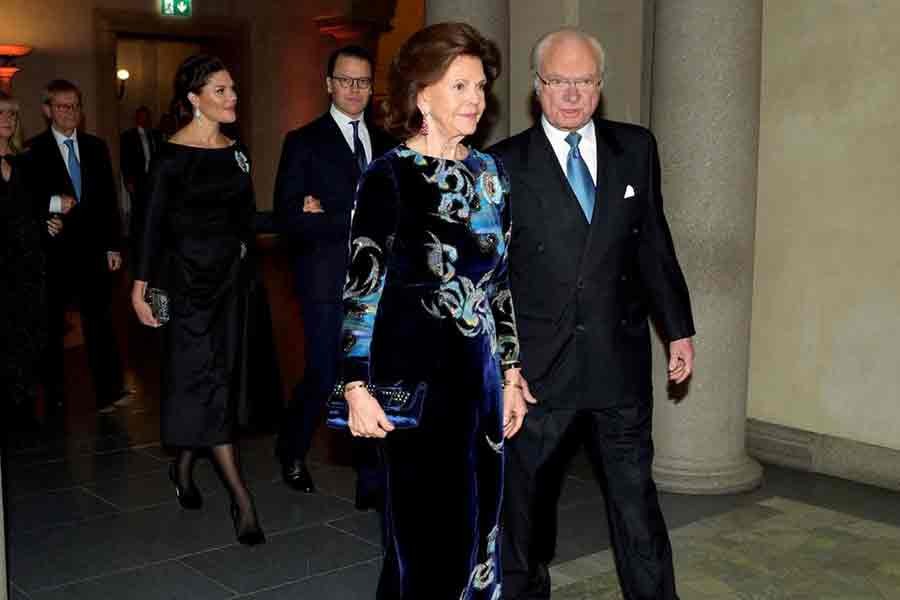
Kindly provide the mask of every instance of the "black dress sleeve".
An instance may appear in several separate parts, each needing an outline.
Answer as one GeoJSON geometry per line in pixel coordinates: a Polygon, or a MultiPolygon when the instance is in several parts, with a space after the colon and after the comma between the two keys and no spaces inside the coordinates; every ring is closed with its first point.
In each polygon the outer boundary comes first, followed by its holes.
{"type": "Polygon", "coordinates": [[[151,170],[146,197],[146,213],[143,226],[143,231],[139,234],[140,250],[135,272],[135,280],[146,281],[154,280],[158,275],[158,270],[164,237],[164,231],[166,216],[170,201],[170,196],[175,188],[172,184],[176,176],[177,167],[176,162],[172,156],[161,156],[153,165],[151,170]]]}

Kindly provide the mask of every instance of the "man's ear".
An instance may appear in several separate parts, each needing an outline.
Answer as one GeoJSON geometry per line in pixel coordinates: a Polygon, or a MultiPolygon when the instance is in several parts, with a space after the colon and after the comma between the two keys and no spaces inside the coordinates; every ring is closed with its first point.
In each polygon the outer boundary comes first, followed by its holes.
{"type": "Polygon", "coordinates": [[[44,114],[47,119],[52,120],[52,112],[49,103],[43,103],[41,106],[43,114],[44,114]]]}
{"type": "Polygon", "coordinates": [[[326,82],[326,89],[329,94],[333,94],[333,82],[331,78],[332,77],[326,77],[325,84],[326,82]]]}

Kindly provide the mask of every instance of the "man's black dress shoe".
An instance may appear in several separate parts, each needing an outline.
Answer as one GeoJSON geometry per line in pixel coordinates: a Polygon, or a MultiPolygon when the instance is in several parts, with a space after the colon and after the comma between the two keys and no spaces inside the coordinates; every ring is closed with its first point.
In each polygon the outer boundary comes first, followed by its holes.
{"type": "Polygon", "coordinates": [[[282,463],[282,474],[285,484],[294,489],[306,493],[314,493],[316,489],[310,474],[303,461],[298,460],[291,461],[282,463]]]}

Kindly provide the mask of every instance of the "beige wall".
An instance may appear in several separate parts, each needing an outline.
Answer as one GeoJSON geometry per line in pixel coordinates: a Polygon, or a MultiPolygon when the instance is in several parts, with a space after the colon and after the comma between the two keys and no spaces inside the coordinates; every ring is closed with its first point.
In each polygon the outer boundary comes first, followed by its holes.
{"type": "MultiPolygon", "coordinates": [[[[326,107],[326,95],[322,81],[321,64],[334,44],[332,39],[321,36],[313,21],[313,17],[348,14],[350,0],[259,0],[252,2],[237,0],[204,0],[194,4],[195,17],[238,17],[249,22],[252,53],[250,60],[252,88],[240,92],[252,94],[252,131],[248,142],[253,152],[257,202],[260,208],[270,207],[274,176],[284,132],[310,120],[326,107]]],[[[158,15],[159,0],[29,0],[4,4],[0,24],[0,41],[30,44],[35,48],[34,54],[18,61],[23,70],[14,80],[12,91],[23,100],[25,133],[32,136],[44,128],[39,109],[40,90],[47,81],[56,77],[66,77],[81,86],[85,94],[86,131],[94,131],[98,104],[96,96],[98,76],[115,76],[97,73],[95,47],[98,33],[94,30],[94,10],[100,8],[158,15]]]]}
{"type": "Polygon", "coordinates": [[[510,0],[510,129],[513,134],[532,126],[530,94],[533,88],[533,74],[530,67],[530,52],[535,42],[545,33],[566,26],[577,27],[597,37],[604,45],[607,51],[608,74],[603,97],[605,116],[611,119],[645,124],[649,123],[649,45],[651,26],[648,14],[652,15],[652,0],[561,0],[557,2],[542,0],[510,0]]]}
{"type": "Polygon", "coordinates": [[[819,0],[797,1],[770,0],[765,2],[758,202],[751,354],[749,416],[761,420],[900,450],[900,209],[897,204],[900,187],[900,78],[896,75],[900,57],[900,3],[893,1],[819,0]]]}

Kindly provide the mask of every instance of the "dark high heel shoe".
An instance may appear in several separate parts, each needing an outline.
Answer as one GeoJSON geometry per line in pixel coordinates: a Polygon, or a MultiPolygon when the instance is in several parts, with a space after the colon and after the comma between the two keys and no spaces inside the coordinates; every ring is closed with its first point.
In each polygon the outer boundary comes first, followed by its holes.
{"type": "Polygon", "coordinates": [[[182,508],[190,510],[197,510],[201,508],[203,503],[202,497],[195,485],[191,484],[188,488],[182,487],[178,481],[176,474],[176,466],[174,462],[169,465],[169,478],[175,488],[177,498],[182,508]]]}
{"type": "Polygon", "coordinates": [[[242,531],[240,524],[240,511],[236,503],[232,500],[231,507],[231,515],[235,531],[236,537],[239,543],[248,546],[253,546],[263,544],[266,542],[265,534],[259,525],[258,518],[255,518],[253,525],[242,531]]]}

